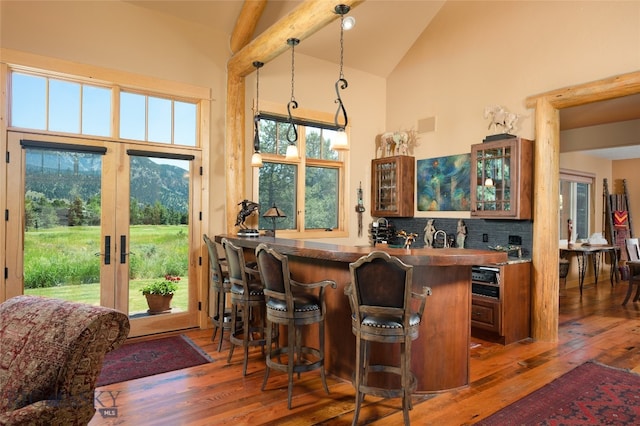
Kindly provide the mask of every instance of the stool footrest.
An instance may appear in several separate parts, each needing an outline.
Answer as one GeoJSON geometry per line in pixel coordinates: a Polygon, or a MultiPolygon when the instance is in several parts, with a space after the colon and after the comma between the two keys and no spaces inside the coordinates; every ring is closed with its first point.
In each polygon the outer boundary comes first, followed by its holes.
{"type": "MultiPolygon", "coordinates": [[[[320,349],[309,347],[299,348],[300,353],[313,355],[317,361],[301,363],[298,358],[294,364],[293,372],[298,373],[316,370],[324,366],[324,358],[319,350],[320,349]]],[[[270,354],[267,354],[266,363],[269,368],[280,371],[287,372],[289,364],[275,361],[274,358],[278,358],[283,355],[289,356],[289,347],[279,347],[272,350],[270,354]]]]}
{"type": "MultiPolygon", "coordinates": [[[[359,391],[365,394],[367,394],[380,397],[389,398],[403,397],[404,393],[404,388],[385,388],[365,385],[361,383],[359,387],[359,391]]],[[[401,368],[396,366],[382,365],[376,364],[378,365],[368,365],[368,373],[380,373],[378,372],[393,374],[397,375],[401,377],[401,368]]],[[[415,375],[410,372],[409,381],[409,387],[410,393],[414,393],[417,386],[417,381],[415,375]]],[[[355,378],[352,376],[352,382],[355,388],[355,378]]]]}

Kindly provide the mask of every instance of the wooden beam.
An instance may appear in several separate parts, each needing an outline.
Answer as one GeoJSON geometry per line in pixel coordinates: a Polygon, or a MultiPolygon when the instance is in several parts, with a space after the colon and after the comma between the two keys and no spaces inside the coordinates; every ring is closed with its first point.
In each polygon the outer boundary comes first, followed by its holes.
{"type": "Polygon", "coordinates": [[[238,210],[236,205],[246,197],[245,190],[245,127],[244,123],[245,115],[245,78],[237,75],[229,74],[227,78],[227,100],[225,133],[226,137],[226,168],[225,172],[226,178],[226,216],[226,233],[235,233],[235,220],[238,210]]]}
{"type": "Polygon", "coordinates": [[[234,55],[230,60],[227,67],[229,74],[236,74],[243,77],[254,71],[253,61],[260,61],[266,64],[278,56],[289,48],[286,41],[292,37],[304,40],[339,17],[332,9],[338,4],[343,4],[354,7],[365,0],[338,0],[334,3],[326,0],[307,0],[294,10],[281,19],[234,55]]]}
{"type": "Polygon", "coordinates": [[[554,342],[558,340],[559,288],[559,240],[558,219],[559,197],[559,113],[545,97],[537,99],[535,128],[536,132],[534,163],[534,186],[536,194],[534,204],[533,239],[532,261],[533,271],[532,276],[531,335],[535,340],[554,342]]]}
{"type": "Polygon", "coordinates": [[[260,18],[267,4],[267,0],[245,0],[243,6],[236,22],[230,42],[230,46],[232,54],[236,53],[250,42],[252,38],[260,18]]]}
{"type": "Polygon", "coordinates": [[[625,96],[640,93],[640,71],[637,71],[583,84],[555,90],[541,94],[528,97],[525,101],[526,108],[534,108],[540,98],[544,98],[546,102],[549,102],[555,109],[561,109],[625,96]]]}

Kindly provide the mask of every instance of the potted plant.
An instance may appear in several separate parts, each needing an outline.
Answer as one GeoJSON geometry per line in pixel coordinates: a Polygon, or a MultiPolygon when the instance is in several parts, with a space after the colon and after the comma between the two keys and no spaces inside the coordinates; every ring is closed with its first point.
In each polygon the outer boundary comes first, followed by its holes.
{"type": "Polygon", "coordinates": [[[152,315],[168,312],[171,310],[170,304],[173,296],[178,287],[178,282],[180,281],[180,277],[167,274],[163,280],[159,280],[144,286],[141,290],[142,294],[146,297],[148,306],[149,308],[147,312],[152,315]]]}

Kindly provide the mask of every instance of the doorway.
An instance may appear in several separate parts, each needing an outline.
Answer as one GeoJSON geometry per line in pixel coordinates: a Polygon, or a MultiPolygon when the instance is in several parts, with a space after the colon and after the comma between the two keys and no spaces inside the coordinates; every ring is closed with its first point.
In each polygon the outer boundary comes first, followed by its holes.
{"type": "Polygon", "coordinates": [[[191,257],[198,247],[193,235],[200,235],[199,221],[194,220],[193,197],[201,192],[194,188],[194,174],[201,162],[198,152],[184,148],[151,146],[143,143],[131,143],[9,132],[8,147],[10,161],[7,165],[7,205],[10,215],[6,230],[7,242],[15,241],[22,250],[8,251],[7,297],[24,293],[59,298],[115,308],[128,314],[131,321],[130,337],[198,326],[198,296],[196,263],[191,257]],[[160,315],[150,315],[147,311],[146,300],[140,290],[146,284],[167,279],[177,279],[178,285],[170,312],[160,315]]]}

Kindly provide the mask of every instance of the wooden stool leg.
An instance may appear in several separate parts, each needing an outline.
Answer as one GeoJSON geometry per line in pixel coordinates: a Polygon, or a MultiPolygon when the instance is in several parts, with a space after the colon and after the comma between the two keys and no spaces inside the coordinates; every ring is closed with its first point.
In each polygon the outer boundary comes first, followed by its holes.
{"type": "MultiPolygon", "coordinates": [[[[237,328],[237,309],[238,305],[236,303],[232,303],[232,309],[231,313],[232,317],[231,331],[230,332],[232,336],[236,334],[237,328]]],[[[227,361],[227,363],[230,363],[233,355],[233,353],[235,346],[232,341],[231,343],[230,341],[230,347],[228,356],[227,361]]]]}
{"type": "Polygon", "coordinates": [[[261,390],[264,391],[269,375],[270,371],[269,362],[271,361],[272,349],[271,351],[272,345],[272,336],[273,322],[267,320],[267,344],[266,363],[265,373],[261,390]]]}
{"type": "Polygon", "coordinates": [[[362,365],[362,359],[363,351],[362,346],[361,339],[357,337],[356,340],[356,353],[355,376],[354,381],[356,396],[354,415],[352,423],[352,426],[356,426],[358,421],[359,413],[362,400],[361,397],[360,386],[361,378],[363,370],[362,365]]]}
{"type": "Polygon", "coordinates": [[[321,365],[320,370],[322,383],[327,394],[329,394],[329,390],[326,382],[326,378],[324,364],[324,321],[319,322],[319,347],[321,359],[321,365]]]}
{"type": "Polygon", "coordinates": [[[293,388],[293,377],[295,362],[295,358],[297,354],[297,349],[298,343],[296,327],[291,320],[287,325],[288,333],[288,346],[287,350],[288,362],[287,370],[288,378],[288,409],[291,409],[291,403],[293,388]]]}

